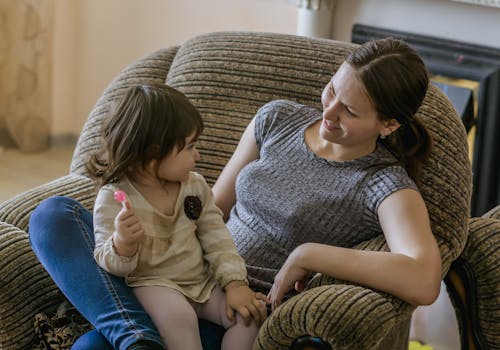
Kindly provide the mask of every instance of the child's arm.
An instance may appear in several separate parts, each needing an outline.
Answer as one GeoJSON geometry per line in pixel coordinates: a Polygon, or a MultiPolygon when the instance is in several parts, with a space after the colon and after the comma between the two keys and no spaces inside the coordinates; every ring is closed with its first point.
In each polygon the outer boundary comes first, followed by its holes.
{"type": "Polygon", "coordinates": [[[136,268],[137,262],[137,243],[133,240],[129,240],[127,234],[123,234],[126,226],[131,223],[130,219],[134,216],[130,204],[122,207],[114,198],[114,192],[110,187],[104,186],[99,192],[96,199],[94,210],[94,229],[95,243],[94,256],[98,265],[107,271],[115,275],[123,277],[126,276],[136,268]]]}
{"type": "Polygon", "coordinates": [[[115,218],[114,223],[115,230],[112,237],[112,243],[117,253],[121,256],[130,257],[135,255],[138,249],[138,243],[145,234],[139,219],[135,215],[130,203],[127,199],[125,193],[122,191],[117,191],[114,195],[115,200],[122,203],[122,208],[115,218]]]}
{"type": "Polygon", "coordinates": [[[247,324],[253,317],[259,326],[267,317],[266,300],[266,296],[261,293],[256,293],[248,287],[246,268],[244,261],[238,253],[233,240],[222,218],[222,211],[216,206],[210,189],[202,177],[198,174],[200,189],[203,194],[202,199],[203,207],[200,216],[196,221],[197,227],[197,234],[204,251],[204,256],[210,265],[218,283],[226,291],[227,310],[227,314],[230,319],[234,321],[234,311],[239,312],[247,324]]]}
{"type": "Polygon", "coordinates": [[[209,264],[219,285],[223,288],[230,282],[235,281],[240,281],[247,285],[247,276],[245,263],[238,253],[232,237],[227,228],[222,218],[222,212],[215,204],[209,187],[201,175],[197,174],[197,181],[196,186],[199,186],[200,200],[202,204],[202,209],[200,214],[196,221],[197,231],[197,235],[204,252],[204,258],[209,264]]]}
{"type": "Polygon", "coordinates": [[[267,317],[266,296],[259,292],[252,291],[245,283],[238,281],[234,281],[227,284],[225,288],[226,298],[226,314],[233,323],[235,322],[235,311],[241,315],[247,325],[249,324],[252,317],[259,327],[264,322],[267,317]]]}

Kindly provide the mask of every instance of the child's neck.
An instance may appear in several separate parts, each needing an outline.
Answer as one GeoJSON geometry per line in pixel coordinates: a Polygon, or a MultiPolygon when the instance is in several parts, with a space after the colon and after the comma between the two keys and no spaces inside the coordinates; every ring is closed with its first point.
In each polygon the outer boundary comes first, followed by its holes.
{"type": "Polygon", "coordinates": [[[142,171],[128,176],[142,196],[158,211],[165,215],[173,215],[174,213],[180,189],[180,183],[167,181],[160,179],[156,176],[146,171],[142,171]]]}

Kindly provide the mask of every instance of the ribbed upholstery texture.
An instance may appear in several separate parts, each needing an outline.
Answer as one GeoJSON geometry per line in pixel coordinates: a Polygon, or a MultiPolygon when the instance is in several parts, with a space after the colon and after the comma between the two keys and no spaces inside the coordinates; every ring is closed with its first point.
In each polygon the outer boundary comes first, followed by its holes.
{"type": "MultiPolygon", "coordinates": [[[[273,99],[289,99],[320,108],[320,96],[322,89],[354,44],[279,34],[239,32],[222,32],[198,36],[180,46],[158,51],[137,61],[122,71],[105,91],[90,114],[80,136],[72,161],[71,175],[14,198],[0,207],[0,243],[2,259],[0,265],[0,349],[28,349],[32,336],[32,318],[35,313],[55,307],[60,300],[57,289],[41,268],[29,247],[26,234],[29,215],[40,200],[54,194],[67,194],[83,201],[88,208],[92,207],[95,190],[86,175],[84,164],[90,152],[98,147],[100,126],[112,103],[132,84],[165,82],[185,93],[200,110],[206,127],[200,141],[201,161],[197,169],[212,184],[233,152],[244,129],[259,107],[273,99]],[[34,287],[34,275],[39,278],[38,287],[34,287]],[[44,288],[50,292],[39,292],[44,288]]],[[[408,342],[409,321],[413,307],[389,295],[322,276],[316,276],[308,291],[290,300],[269,317],[259,334],[255,349],[285,350],[294,338],[305,333],[321,336],[336,349],[406,349],[408,342]]],[[[435,147],[431,159],[425,164],[422,193],[429,209],[433,230],[438,241],[443,261],[443,276],[464,248],[468,234],[471,179],[465,130],[451,104],[437,88],[431,87],[419,114],[434,135],[435,147]]],[[[382,236],[358,245],[360,249],[388,250],[382,236]]]]}
{"type": "Polygon", "coordinates": [[[76,175],[68,175],[61,178],[23,193],[0,205],[0,349],[4,350],[17,349],[31,349],[34,337],[33,316],[39,312],[52,313],[63,300],[62,295],[52,280],[40,264],[30,247],[27,233],[29,216],[38,203],[49,197],[57,195],[64,195],[78,199],[85,207],[91,209],[95,196],[94,186],[88,178],[76,175]]]}
{"type": "Polygon", "coordinates": [[[186,94],[199,109],[204,119],[206,129],[201,136],[199,146],[201,157],[198,170],[205,176],[210,184],[214,183],[218,175],[233,152],[245,128],[260,106],[271,100],[281,98],[293,100],[320,108],[319,94],[330,78],[333,71],[354,45],[344,43],[333,46],[331,41],[313,40],[295,36],[249,33],[217,33],[198,37],[181,46],[165,82],[186,94]]]}
{"type": "Polygon", "coordinates": [[[497,206],[493,208],[483,215],[483,217],[487,217],[494,218],[498,220],[500,220],[500,205],[497,205],[497,206]]]}
{"type": "MultiPolygon", "coordinates": [[[[459,323],[459,329],[463,343],[473,342],[477,349],[500,349],[500,279],[499,275],[500,267],[500,220],[488,216],[493,214],[491,212],[480,218],[471,218],[470,223],[470,229],[467,243],[459,259],[454,262],[450,274],[446,279],[448,289],[459,323]]],[[[495,212],[500,212],[500,206],[496,206],[495,212]]]]}

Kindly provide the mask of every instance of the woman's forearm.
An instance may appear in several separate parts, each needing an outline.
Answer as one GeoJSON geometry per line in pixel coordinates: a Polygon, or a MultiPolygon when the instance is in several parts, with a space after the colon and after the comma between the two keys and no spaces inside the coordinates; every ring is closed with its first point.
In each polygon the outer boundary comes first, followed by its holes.
{"type": "Polygon", "coordinates": [[[297,248],[293,254],[297,254],[296,261],[302,268],[334,277],[335,278],[352,282],[392,294],[412,304],[419,305],[431,304],[438,297],[440,286],[440,272],[432,263],[423,259],[416,259],[402,254],[387,252],[358,250],[313,243],[306,243],[297,248]]]}

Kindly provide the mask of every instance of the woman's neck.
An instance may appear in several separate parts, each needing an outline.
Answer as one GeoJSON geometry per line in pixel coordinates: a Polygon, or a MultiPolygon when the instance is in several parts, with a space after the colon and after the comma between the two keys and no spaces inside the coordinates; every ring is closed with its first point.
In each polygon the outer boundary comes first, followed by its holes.
{"type": "Polygon", "coordinates": [[[321,158],[331,161],[347,161],[357,159],[367,155],[375,151],[376,147],[376,142],[368,144],[351,145],[329,142],[321,137],[319,131],[321,124],[321,119],[306,130],[305,135],[305,140],[306,144],[312,153],[321,158]]]}

